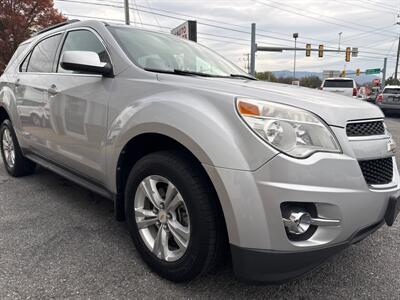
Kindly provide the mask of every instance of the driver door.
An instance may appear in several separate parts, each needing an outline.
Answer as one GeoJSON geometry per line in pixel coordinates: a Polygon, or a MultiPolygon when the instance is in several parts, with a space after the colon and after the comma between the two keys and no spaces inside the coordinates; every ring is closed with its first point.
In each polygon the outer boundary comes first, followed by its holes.
{"type": "MultiPolygon", "coordinates": [[[[72,171],[98,184],[103,184],[105,180],[105,147],[107,131],[107,119],[108,103],[113,79],[94,74],[68,71],[58,65],[57,70],[50,82],[52,88],[47,95],[49,104],[50,125],[53,133],[51,138],[52,150],[52,159],[59,164],[64,165],[72,171]]],[[[92,51],[98,54],[102,62],[111,63],[109,55],[99,36],[90,29],[76,29],[67,31],[58,57],[58,62],[65,51],[92,51]]]]}

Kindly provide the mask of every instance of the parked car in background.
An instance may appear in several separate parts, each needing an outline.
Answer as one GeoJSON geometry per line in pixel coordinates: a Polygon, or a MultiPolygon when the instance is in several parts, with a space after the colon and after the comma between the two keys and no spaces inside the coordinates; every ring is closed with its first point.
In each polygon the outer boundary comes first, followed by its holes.
{"type": "Polygon", "coordinates": [[[322,82],[321,89],[322,90],[339,94],[346,96],[355,97],[357,96],[357,86],[355,80],[350,78],[342,78],[338,77],[340,78],[330,78],[326,79],[322,82]]]}
{"type": "MultiPolygon", "coordinates": [[[[399,175],[394,155],[395,145],[384,123],[384,115],[376,106],[336,94],[295,86],[258,81],[218,54],[199,44],[171,35],[97,21],[84,21],[57,26],[23,42],[0,79],[0,147],[5,169],[10,175],[16,177],[33,174],[37,163],[113,201],[117,220],[125,220],[137,250],[145,262],[159,275],[176,282],[188,281],[208,272],[229,257],[237,277],[252,281],[281,282],[294,278],[314,268],[334,254],[368,236],[385,223],[391,227],[397,216],[400,190],[399,175]],[[39,111],[37,125],[28,116],[39,111]]],[[[326,88],[347,90],[354,86],[351,80],[335,79],[325,81],[326,88]]]]}
{"type": "Polygon", "coordinates": [[[377,96],[376,100],[376,104],[380,107],[383,112],[400,112],[400,86],[390,85],[391,86],[387,86],[383,89],[382,93],[377,96]]]}
{"type": "Polygon", "coordinates": [[[357,99],[364,101],[370,102],[373,103],[375,102],[375,98],[373,96],[371,88],[367,86],[362,86],[364,87],[360,87],[357,94],[357,99]]]}

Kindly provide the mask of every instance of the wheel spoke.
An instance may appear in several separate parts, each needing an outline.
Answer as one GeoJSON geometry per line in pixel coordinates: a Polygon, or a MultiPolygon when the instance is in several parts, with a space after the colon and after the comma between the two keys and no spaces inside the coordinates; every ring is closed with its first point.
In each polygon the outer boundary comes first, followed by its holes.
{"type": "Polygon", "coordinates": [[[167,206],[166,205],[166,210],[170,212],[176,210],[176,209],[179,205],[183,203],[183,201],[180,195],[181,194],[176,194],[174,198],[170,200],[167,206]]]}
{"type": "Polygon", "coordinates": [[[5,133],[6,135],[6,139],[9,145],[10,143],[11,145],[12,140],[10,134],[11,133],[7,130],[5,133]]]}
{"type": "Polygon", "coordinates": [[[156,208],[160,208],[161,198],[155,185],[155,181],[149,178],[147,178],[142,181],[141,186],[146,196],[149,200],[156,208]]]}
{"type": "Polygon", "coordinates": [[[161,226],[158,231],[157,236],[156,236],[153,248],[153,254],[154,254],[164,260],[165,258],[166,260],[169,249],[168,251],[168,232],[161,226]]]}
{"type": "Polygon", "coordinates": [[[188,227],[185,227],[175,220],[173,220],[168,222],[168,226],[173,237],[180,248],[184,248],[186,249],[188,245],[188,241],[190,237],[190,232],[188,227]]]}
{"type": "Polygon", "coordinates": [[[137,221],[136,222],[139,229],[143,229],[156,224],[157,220],[157,218],[155,217],[150,219],[145,219],[137,221]]]}
{"type": "Polygon", "coordinates": [[[142,208],[138,208],[136,209],[135,210],[135,215],[136,217],[151,218],[155,218],[157,217],[155,213],[153,211],[144,209],[142,208]]]}
{"type": "Polygon", "coordinates": [[[168,185],[165,197],[165,207],[168,208],[170,204],[171,201],[175,198],[178,193],[177,189],[175,187],[172,183],[169,182],[168,185]]]}

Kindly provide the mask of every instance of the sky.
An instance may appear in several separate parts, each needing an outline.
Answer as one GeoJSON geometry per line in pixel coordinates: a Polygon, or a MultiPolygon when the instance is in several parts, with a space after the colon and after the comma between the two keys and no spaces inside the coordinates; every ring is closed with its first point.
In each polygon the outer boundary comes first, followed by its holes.
{"type": "MultiPolygon", "coordinates": [[[[387,76],[391,76],[394,72],[400,28],[397,24],[400,5],[400,0],[227,0],[129,0],[131,7],[130,13],[132,26],[159,31],[167,32],[189,19],[198,21],[198,42],[218,52],[242,68],[246,66],[247,55],[250,51],[250,33],[251,23],[257,23],[257,44],[261,46],[285,46],[294,47],[293,33],[299,33],[297,43],[298,47],[305,47],[306,42],[317,48],[320,43],[326,48],[339,49],[339,33],[341,33],[341,49],[348,47],[359,47],[359,57],[352,57],[349,63],[345,63],[345,54],[335,52],[325,53],[323,58],[318,58],[317,52],[313,52],[311,57],[306,57],[304,52],[297,52],[296,67],[297,71],[348,70],[375,68],[383,68],[383,57],[388,57],[388,71],[387,76]]],[[[119,22],[124,22],[123,0],[54,0],[55,7],[70,18],[87,19],[96,18],[119,22]]],[[[293,70],[294,52],[273,53],[269,52],[256,52],[256,71],[293,70]]]]}

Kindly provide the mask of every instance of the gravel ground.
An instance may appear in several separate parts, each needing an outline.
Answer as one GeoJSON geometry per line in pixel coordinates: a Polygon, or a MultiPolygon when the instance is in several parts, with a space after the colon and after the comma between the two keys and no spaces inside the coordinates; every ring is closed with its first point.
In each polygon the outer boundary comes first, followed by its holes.
{"type": "MultiPolygon", "coordinates": [[[[358,244],[350,247],[319,268],[304,277],[285,285],[279,286],[249,285],[235,280],[230,266],[188,284],[173,284],[162,279],[151,272],[140,259],[130,239],[125,223],[119,223],[114,220],[112,203],[46,170],[39,169],[36,175],[19,179],[9,177],[1,164],[0,169],[0,299],[11,298],[165,298],[280,298],[295,299],[372,298],[400,299],[400,293],[400,220],[391,228],[384,226],[377,233],[358,244]]],[[[393,116],[386,122],[400,146],[400,117],[393,116]]],[[[397,153],[398,162],[400,157],[397,153]]]]}

